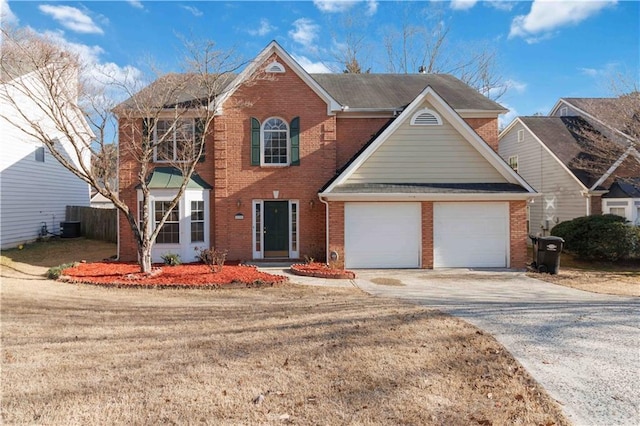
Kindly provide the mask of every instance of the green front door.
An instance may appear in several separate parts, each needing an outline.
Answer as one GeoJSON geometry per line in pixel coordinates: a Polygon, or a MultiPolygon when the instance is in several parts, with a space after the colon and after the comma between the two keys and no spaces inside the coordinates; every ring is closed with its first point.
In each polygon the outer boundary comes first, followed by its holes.
{"type": "Polygon", "coordinates": [[[289,257],[289,201],[264,201],[264,257],[289,257]]]}

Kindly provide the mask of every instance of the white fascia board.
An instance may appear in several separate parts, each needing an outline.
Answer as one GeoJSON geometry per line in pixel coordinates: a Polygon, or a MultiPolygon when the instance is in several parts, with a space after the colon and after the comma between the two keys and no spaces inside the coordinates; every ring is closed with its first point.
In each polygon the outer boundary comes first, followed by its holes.
{"type": "Polygon", "coordinates": [[[499,133],[498,138],[499,140],[511,130],[518,122],[522,124],[523,124],[520,119],[520,117],[516,117],[500,132],[499,133]]]}
{"type": "Polygon", "coordinates": [[[281,59],[322,99],[327,103],[327,115],[334,115],[336,111],[342,111],[342,105],[338,102],[325,90],[274,40],[268,44],[232,82],[229,86],[233,88],[224,94],[219,100],[217,110],[221,111],[226,100],[233,95],[239,86],[247,79],[274,53],[281,59]]]}
{"type": "Polygon", "coordinates": [[[439,114],[443,115],[446,120],[510,183],[519,184],[532,194],[536,191],[504,161],[464,120],[459,114],[444,101],[431,86],[427,86],[402,112],[390,126],[385,129],[371,145],[354,161],[341,174],[326,190],[327,193],[337,186],[345,182],[398,128],[401,124],[417,111],[425,100],[429,101],[439,114]]]}
{"type": "MultiPolygon", "coordinates": [[[[568,105],[568,103],[562,98],[560,98],[549,112],[548,116],[553,116],[556,112],[561,106],[563,104],[568,105]]],[[[571,105],[572,107],[574,106],[572,105],[571,105]]]]}
{"type": "Polygon", "coordinates": [[[582,191],[587,191],[588,189],[575,175],[547,146],[538,138],[536,134],[529,129],[526,124],[518,119],[525,129],[540,145],[565,171],[567,173],[576,181],[581,188],[582,191]]]}
{"type": "Polygon", "coordinates": [[[535,193],[493,193],[489,194],[483,193],[470,193],[465,194],[455,193],[426,193],[424,194],[418,193],[333,193],[323,192],[318,195],[327,201],[339,201],[343,202],[356,201],[360,202],[367,201],[392,201],[396,202],[403,201],[511,201],[528,200],[539,197],[543,194],[535,193]]]}
{"type": "Polygon", "coordinates": [[[629,155],[633,155],[640,164],[640,153],[631,145],[614,163],[592,186],[589,190],[592,191],[596,191],[596,188],[609,178],[612,173],[624,162],[629,155]]]}

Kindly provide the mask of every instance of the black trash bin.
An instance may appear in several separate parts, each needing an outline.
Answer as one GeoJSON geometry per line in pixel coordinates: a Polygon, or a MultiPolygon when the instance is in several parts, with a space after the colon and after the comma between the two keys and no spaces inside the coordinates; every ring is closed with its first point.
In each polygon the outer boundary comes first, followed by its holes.
{"type": "Polygon", "coordinates": [[[561,237],[552,236],[540,237],[536,237],[530,236],[530,237],[534,244],[534,252],[533,254],[534,260],[531,267],[539,272],[544,273],[557,274],[559,270],[560,259],[560,255],[563,249],[564,241],[561,237]]]}

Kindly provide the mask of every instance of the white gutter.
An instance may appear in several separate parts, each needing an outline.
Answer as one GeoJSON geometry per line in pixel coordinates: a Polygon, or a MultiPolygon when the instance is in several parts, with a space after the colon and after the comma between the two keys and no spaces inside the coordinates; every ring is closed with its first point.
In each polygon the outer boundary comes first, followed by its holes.
{"type": "Polygon", "coordinates": [[[329,203],[323,199],[321,195],[318,195],[319,199],[321,203],[325,204],[325,220],[326,222],[325,227],[326,231],[325,242],[325,259],[328,264],[329,260],[329,203]]]}
{"type": "Polygon", "coordinates": [[[325,198],[329,201],[412,201],[496,201],[527,200],[542,196],[540,193],[476,193],[469,194],[451,193],[426,194],[414,193],[386,193],[382,194],[370,193],[329,193],[318,195],[325,198]]]}

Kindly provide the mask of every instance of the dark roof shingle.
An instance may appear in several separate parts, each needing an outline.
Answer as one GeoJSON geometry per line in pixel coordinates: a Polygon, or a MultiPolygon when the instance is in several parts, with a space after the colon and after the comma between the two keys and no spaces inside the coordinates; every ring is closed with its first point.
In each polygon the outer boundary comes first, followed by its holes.
{"type": "Polygon", "coordinates": [[[624,148],[601,135],[591,127],[587,121],[578,116],[551,117],[539,116],[518,118],[531,130],[543,144],[547,146],[562,163],[589,189],[607,170],[622,153],[624,148]],[[598,153],[607,150],[612,154],[606,158],[598,157],[598,153]],[[593,144],[601,144],[596,149],[593,144]]]}
{"type": "Polygon", "coordinates": [[[478,92],[458,79],[447,74],[346,74],[315,74],[311,75],[328,93],[342,105],[346,105],[354,109],[390,109],[403,108],[413,101],[419,93],[430,85],[453,109],[507,111],[504,107],[482,95],[478,92]]]}

